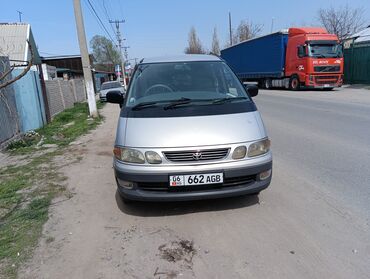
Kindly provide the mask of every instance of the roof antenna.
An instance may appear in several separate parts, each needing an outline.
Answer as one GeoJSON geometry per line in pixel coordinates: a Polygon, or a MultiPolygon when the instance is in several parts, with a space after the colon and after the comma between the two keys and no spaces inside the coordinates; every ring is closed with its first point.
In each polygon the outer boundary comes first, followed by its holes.
{"type": "Polygon", "coordinates": [[[22,12],[17,10],[17,11],[19,15],[19,22],[22,22],[22,15],[23,13],[22,12]]]}

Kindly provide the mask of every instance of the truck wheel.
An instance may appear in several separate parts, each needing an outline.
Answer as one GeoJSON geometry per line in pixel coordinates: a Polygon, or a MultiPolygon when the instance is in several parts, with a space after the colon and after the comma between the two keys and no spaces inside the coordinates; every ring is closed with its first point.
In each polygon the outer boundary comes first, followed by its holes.
{"type": "Polygon", "coordinates": [[[271,81],[270,79],[265,79],[264,82],[264,88],[267,89],[271,89],[272,86],[271,81]]]}
{"type": "Polygon", "coordinates": [[[300,89],[300,82],[297,76],[293,76],[292,78],[291,76],[290,83],[290,89],[294,91],[296,91],[300,89]]]}

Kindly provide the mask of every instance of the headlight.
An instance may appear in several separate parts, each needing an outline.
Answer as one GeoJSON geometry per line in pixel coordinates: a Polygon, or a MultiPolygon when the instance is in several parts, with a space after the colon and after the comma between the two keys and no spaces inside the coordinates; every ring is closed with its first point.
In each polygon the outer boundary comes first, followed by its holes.
{"type": "Polygon", "coordinates": [[[232,157],[234,159],[241,159],[245,157],[246,153],[247,150],[245,146],[239,146],[235,148],[233,152],[232,157]]]}
{"type": "Polygon", "coordinates": [[[145,156],[148,163],[153,164],[158,164],[162,163],[162,160],[159,154],[153,151],[147,151],[146,153],[145,151],[145,156]]]}
{"type": "Polygon", "coordinates": [[[265,139],[258,142],[253,143],[249,146],[248,151],[248,157],[253,157],[257,156],[262,155],[268,152],[270,148],[270,141],[269,139],[265,139]]]}
{"type": "Polygon", "coordinates": [[[124,162],[134,163],[143,164],[145,163],[145,159],[143,154],[139,151],[134,149],[125,148],[115,147],[113,152],[114,152],[115,157],[119,160],[123,161],[124,162]]]}

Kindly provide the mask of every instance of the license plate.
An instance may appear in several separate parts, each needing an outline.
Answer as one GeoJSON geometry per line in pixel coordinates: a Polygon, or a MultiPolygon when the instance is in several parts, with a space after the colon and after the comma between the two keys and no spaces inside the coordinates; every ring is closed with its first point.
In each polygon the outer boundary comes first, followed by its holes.
{"type": "Polygon", "coordinates": [[[324,84],[324,86],[325,88],[330,87],[330,84],[324,84]]]}
{"type": "Polygon", "coordinates": [[[169,183],[170,187],[187,186],[199,185],[214,184],[218,184],[223,183],[223,173],[212,173],[210,174],[203,174],[181,175],[174,175],[169,177],[169,183]]]}

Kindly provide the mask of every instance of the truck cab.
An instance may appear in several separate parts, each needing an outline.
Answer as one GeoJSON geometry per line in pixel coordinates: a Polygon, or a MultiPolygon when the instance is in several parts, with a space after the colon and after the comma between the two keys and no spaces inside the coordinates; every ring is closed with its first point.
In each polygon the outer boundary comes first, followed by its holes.
{"type": "Polygon", "coordinates": [[[319,88],[330,89],[341,86],[343,82],[343,55],[342,46],[339,41],[337,36],[333,34],[329,34],[324,28],[290,28],[288,34],[288,41],[287,43],[285,76],[289,78],[289,87],[294,90],[298,90],[302,86],[310,88],[319,88]]]}

